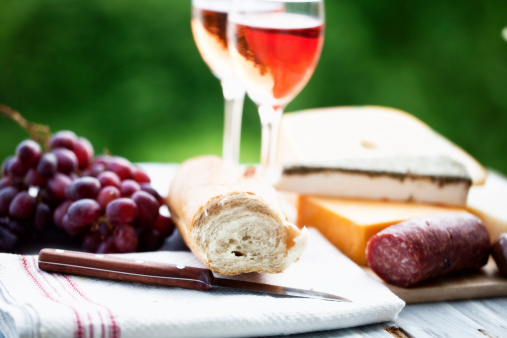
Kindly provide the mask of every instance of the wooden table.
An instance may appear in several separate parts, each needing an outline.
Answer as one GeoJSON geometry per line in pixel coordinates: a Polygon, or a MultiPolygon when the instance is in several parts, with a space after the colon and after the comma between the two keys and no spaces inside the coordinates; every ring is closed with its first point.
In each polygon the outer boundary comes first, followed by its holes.
{"type": "Polygon", "coordinates": [[[446,302],[415,304],[406,306],[402,311],[396,321],[347,329],[318,332],[307,334],[293,335],[289,337],[400,337],[443,337],[507,337],[507,297],[499,298],[446,302]]]}

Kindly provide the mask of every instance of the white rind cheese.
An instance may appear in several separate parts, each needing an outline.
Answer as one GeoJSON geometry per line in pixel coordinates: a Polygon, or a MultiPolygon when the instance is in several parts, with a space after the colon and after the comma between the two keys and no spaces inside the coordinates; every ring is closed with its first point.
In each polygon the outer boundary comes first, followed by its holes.
{"type": "Polygon", "coordinates": [[[363,107],[342,107],[317,109],[284,115],[281,125],[277,163],[284,171],[275,186],[278,190],[290,191],[305,194],[355,198],[408,201],[465,206],[470,185],[482,185],[486,180],[487,172],[474,158],[410,114],[394,109],[384,107],[367,106],[363,107]]]}
{"type": "Polygon", "coordinates": [[[353,198],[364,198],[382,200],[407,201],[462,206],[466,205],[468,192],[471,185],[471,180],[463,165],[450,159],[444,158],[408,158],[381,159],[354,161],[345,161],[340,165],[336,164],[320,165],[304,165],[286,166],[281,177],[275,187],[280,190],[296,192],[302,194],[307,194],[353,198]]]}
{"type": "Polygon", "coordinates": [[[475,159],[463,150],[433,130],[427,125],[415,117],[402,111],[386,107],[370,106],[362,107],[340,107],[315,109],[294,113],[284,114],[281,125],[278,152],[278,164],[284,166],[288,164],[331,163],[354,159],[377,159],[405,157],[446,157],[463,164],[472,179],[473,184],[482,184],[486,181],[487,172],[475,159]]]}

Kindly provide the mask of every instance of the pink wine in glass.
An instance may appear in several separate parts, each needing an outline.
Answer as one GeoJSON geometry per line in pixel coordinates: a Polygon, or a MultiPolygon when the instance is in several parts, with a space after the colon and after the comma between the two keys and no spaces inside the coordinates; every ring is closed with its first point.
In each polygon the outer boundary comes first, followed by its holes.
{"type": "Polygon", "coordinates": [[[254,102],[276,106],[284,106],[294,98],[304,87],[310,78],[317,64],[323,44],[323,23],[320,19],[299,14],[277,12],[279,13],[260,13],[238,15],[230,20],[229,24],[233,25],[229,38],[231,57],[235,60],[236,71],[245,84],[248,93],[254,102]]]}
{"type": "Polygon", "coordinates": [[[239,158],[242,112],[243,104],[245,93],[243,86],[234,74],[230,61],[227,38],[227,20],[228,14],[233,0],[192,0],[192,16],[191,25],[195,41],[201,56],[213,73],[220,81],[225,103],[224,126],[224,132],[222,154],[225,161],[235,163],[239,163],[239,158]]]}
{"type": "Polygon", "coordinates": [[[201,0],[194,0],[192,8],[192,17],[191,24],[192,30],[196,44],[202,57],[217,78],[222,79],[226,77],[233,76],[233,72],[230,63],[226,30],[227,26],[227,18],[230,5],[230,1],[225,1],[215,0],[211,1],[201,0]]]}

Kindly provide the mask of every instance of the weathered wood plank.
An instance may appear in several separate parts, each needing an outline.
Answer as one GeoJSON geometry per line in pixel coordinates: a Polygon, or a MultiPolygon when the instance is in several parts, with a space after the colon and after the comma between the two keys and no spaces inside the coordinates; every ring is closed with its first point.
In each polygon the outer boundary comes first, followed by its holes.
{"type": "Polygon", "coordinates": [[[337,330],[321,331],[287,336],[284,337],[297,338],[340,338],[344,337],[351,338],[360,338],[364,337],[379,338],[393,338],[394,336],[384,329],[387,327],[396,325],[393,323],[383,323],[381,324],[377,324],[362,326],[357,327],[337,330]]]}
{"type": "MultiPolygon", "coordinates": [[[[483,324],[478,317],[470,316],[469,311],[462,313],[465,306],[463,303],[470,303],[478,313],[484,310],[479,301],[467,301],[465,302],[456,302],[452,303],[448,302],[410,305],[403,309],[399,317],[395,322],[399,326],[403,328],[411,335],[415,337],[473,337],[484,338],[484,334],[479,329],[487,332],[496,331],[497,323],[495,327],[483,324]]],[[[503,316],[507,316],[507,309],[504,309],[503,316]]]]}
{"type": "Polygon", "coordinates": [[[477,329],[483,334],[487,336],[498,337],[507,337],[507,298],[499,298],[494,299],[471,301],[467,301],[451,303],[458,311],[477,323],[478,324],[477,329]]]}

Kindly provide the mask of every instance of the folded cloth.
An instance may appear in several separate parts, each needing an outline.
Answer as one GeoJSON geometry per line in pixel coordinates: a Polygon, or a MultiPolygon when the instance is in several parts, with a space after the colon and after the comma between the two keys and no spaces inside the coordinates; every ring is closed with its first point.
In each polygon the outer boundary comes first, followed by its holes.
{"type": "MultiPolygon", "coordinates": [[[[37,255],[0,254],[0,336],[13,337],[182,337],[192,336],[213,337],[233,337],[287,334],[342,328],[394,320],[405,304],[382,284],[372,279],[359,267],[342,254],[314,229],[309,229],[310,244],[300,261],[294,264],[284,273],[271,275],[254,273],[226,278],[240,279],[313,290],[336,294],[350,299],[353,303],[297,298],[283,298],[234,290],[198,291],[44,272],[37,268],[37,255]]],[[[188,266],[205,267],[188,251],[158,251],[147,253],[124,254],[124,256],[188,266]]]]}

